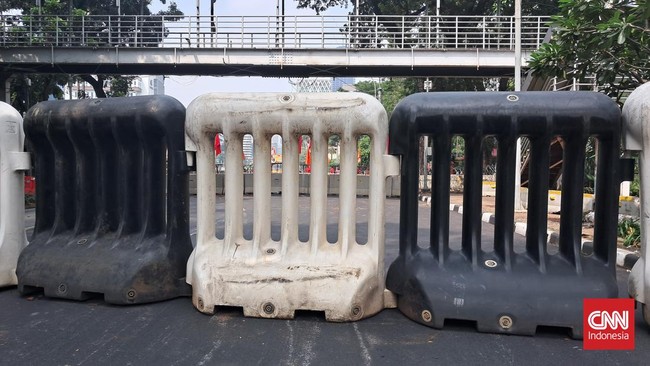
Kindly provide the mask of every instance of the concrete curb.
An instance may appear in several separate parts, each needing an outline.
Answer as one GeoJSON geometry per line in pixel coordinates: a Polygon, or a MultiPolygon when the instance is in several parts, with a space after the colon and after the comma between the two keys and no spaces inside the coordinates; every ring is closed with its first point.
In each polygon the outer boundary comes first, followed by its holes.
{"type": "MultiPolygon", "coordinates": [[[[617,248],[616,264],[620,267],[630,270],[639,258],[639,253],[629,250],[621,248],[617,248]]],[[[583,239],[581,245],[582,252],[586,255],[591,255],[593,252],[593,241],[583,239]]],[[[549,231],[547,233],[547,244],[559,245],[559,232],[549,231]]],[[[527,223],[515,222],[515,233],[516,233],[525,237],[526,235],[527,223]]],[[[494,224],[495,222],[495,215],[492,213],[486,212],[482,214],[482,221],[487,223],[494,224]]],[[[463,206],[456,204],[450,204],[450,210],[462,214],[463,212],[463,206]]],[[[419,200],[428,204],[431,203],[431,196],[420,196],[419,200]]]]}

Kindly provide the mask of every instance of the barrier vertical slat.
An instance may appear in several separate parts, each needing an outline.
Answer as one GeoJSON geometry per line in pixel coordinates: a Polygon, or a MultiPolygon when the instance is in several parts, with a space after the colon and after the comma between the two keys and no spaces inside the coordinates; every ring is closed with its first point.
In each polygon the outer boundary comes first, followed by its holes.
{"type": "Polygon", "coordinates": [[[31,148],[34,155],[34,173],[39,179],[40,184],[36,184],[36,202],[34,235],[49,230],[54,224],[56,210],[56,206],[51,202],[55,202],[55,192],[54,188],[55,170],[55,154],[52,146],[45,135],[45,134],[33,136],[25,136],[31,143],[31,148]]]}
{"type": "Polygon", "coordinates": [[[270,241],[271,235],[271,165],[270,160],[271,154],[270,137],[262,131],[258,120],[254,120],[253,125],[254,153],[254,166],[255,172],[253,186],[254,211],[253,216],[253,233],[252,246],[253,256],[259,255],[259,245],[265,245],[270,241]]]}
{"type": "Polygon", "coordinates": [[[120,127],[125,123],[124,117],[115,119],[113,126],[113,133],[118,145],[118,158],[119,176],[125,181],[130,182],[130,187],[120,184],[119,186],[119,200],[121,209],[120,216],[120,226],[118,230],[118,238],[124,238],[138,231],[141,227],[143,218],[139,214],[143,208],[142,195],[143,188],[140,171],[144,161],[143,150],[138,144],[139,140],[132,130],[124,129],[120,127]]]}
{"type": "MultiPolygon", "coordinates": [[[[161,206],[167,210],[164,218],[163,227],[160,232],[164,232],[170,243],[181,243],[188,239],[189,227],[189,213],[190,209],[189,196],[189,173],[188,156],[184,142],[184,123],[169,123],[164,133],[160,130],[160,140],[165,142],[162,145],[159,169],[163,178],[167,177],[166,192],[160,194],[168,199],[160,199],[167,202],[161,206]],[[165,157],[165,147],[168,155],[165,157]]],[[[170,255],[174,263],[183,263],[186,271],[187,259],[191,253],[186,253],[180,250],[170,250],[170,255]]],[[[157,122],[150,115],[150,123],[157,122]]],[[[152,186],[157,183],[152,181],[152,186]]],[[[170,117],[175,114],[170,113],[170,117]]],[[[184,112],[185,108],[181,106],[184,112]]]]}
{"type": "Polygon", "coordinates": [[[540,272],[545,273],[547,261],[546,240],[547,235],[546,231],[548,215],[548,208],[547,203],[548,199],[549,179],[549,156],[550,136],[545,132],[542,136],[530,137],[531,147],[529,161],[528,206],[526,236],[526,251],[539,267],[540,272]]]}
{"type": "Polygon", "coordinates": [[[481,219],[482,173],[482,151],[483,141],[479,131],[465,137],[465,173],[463,199],[462,236],[462,249],[466,257],[470,259],[473,266],[477,265],[480,259],[481,243],[481,219]]]}
{"type": "Polygon", "coordinates": [[[501,169],[497,169],[496,183],[494,243],[494,248],[497,255],[504,264],[507,269],[511,269],[512,264],[514,225],[514,215],[515,199],[514,190],[520,187],[515,187],[515,173],[517,138],[515,133],[516,129],[513,125],[513,132],[509,134],[503,134],[498,137],[498,146],[497,167],[504,167],[501,169]]]}
{"type": "Polygon", "coordinates": [[[76,169],[75,198],[80,214],[76,216],[76,221],[74,227],[74,237],[83,234],[95,229],[96,225],[97,216],[95,216],[97,200],[92,189],[96,184],[94,168],[98,167],[97,160],[93,143],[87,128],[75,128],[75,125],[70,124],[69,129],[69,137],[74,148],[77,159],[76,169]]]}
{"type": "MultiPolygon", "coordinates": [[[[224,191],[225,201],[225,228],[223,250],[223,255],[234,255],[234,250],[237,243],[243,242],[243,194],[244,184],[242,158],[243,154],[242,135],[230,131],[224,125],[224,132],[226,147],[226,161],[234,163],[225,170],[225,187],[224,191]]],[[[215,179],[210,176],[210,180],[215,179]]]]}
{"type": "MultiPolygon", "coordinates": [[[[618,212],[618,197],[607,190],[607,188],[618,183],[618,174],[610,169],[599,169],[596,173],[596,193],[594,227],[594,240],[593,245],[594,251],[594,255],[609,265],[613,272],[616,266],[616,257],[615,248],[608,245],[611,241],[616,241],[618,220],[617,218],[606,214],[609,212],[618,212]]],[[[598,137],[598,151],[597,160],[605,167],[614,167],[620,151],[619,141],[615,141],[608,137],[598,137]]]]}
{"type": "MultiPolygon", "coordinates": [[[[409,245],[400,245],[400,254],[408,258],[418,251],[417,237],[418,219],[418,206],[417,201],[409,201],[400,203],[400,217],[409,217],[414,219],[408,220],[400,220],[399,226],[400,230],[400,238],[404,238],[405,242],[409,243],[409,245]]],[[[401,164],[401,187],[400,198],[409,192],[416,192],[419,188],[419,166],[417,158],[402,159],[401,164]]],[[[409,151],[404,154],[409,157],[413,157],[417,156],[418,148],[416,142],[407,147],[409,151]]]]}
{"type": "Polygon", "coordinates": [[[449,122],[447,118],[444,122],[443,128],[446,132],[431,138],[435,139],[433,145],[433,170],[432,185],[440,188],[432,191],[432,206],[430,238],[431,246],[431,250],[435,258],[444,263],[448,255],[449,249],[449,228],[450,178],[451,161],[449,157],[451,154],[451,137],[448,132],[448,126],[449,122]]]}
{"type": "Polygon", "coordinates": [[[341,146],[340,174],[339,193],[339,229],[338,240],[341,244],[341,255],[347,256],[349,243],[356,244],[356,195],[357,189],[356,158],[357,154],[356,141],[347,128],[342,135],[340,140],[341,146]]]}
{"type": "Polygon", "coordinates": [[[160,232],[165,228],[166,201],[158,198],[164,197],[167,190],[174,188],[167,186],[165,167],[165,156],[167,148],[166,144],[159,142],[164,140],[164,135],[146,131],[146,125],[149,121],[146,122],[141,119],[137,121],[137,133],[138,139],[143,149],[143,158],[142,185],[143,207],[145,214],[144,232],[149,235],[160,232]],[[157,136],[159,141],[151,141],[152,135],[157,136]]]}
{"type": "Polygon", "coordinates": [[[575,243],[580,243],[582,220],[582,210],[584,175],[585,147],[587,142],[587,138],[581,135],[582,131],[579,133],[567,136],[564,145],[562,188],[561,206],[563,214],[560,218],[560,227],[559,250],[562,256],[574,266],[577,273],[582,273],[582,268],[580,256],[580,245],[575,243]]]}
{"type": "Polygon", "coordinates": [[[97,206],[97,218],[93,236],[97,236],[107,231],[112,233],[117,231],[120,224],[120,205],[114,204],[118,198],[119,187],[118,180],[119,176],[118,169],[119,165],[117,161],[118,153],[118,148],[114,136],[110,131],[115,123],[115,117],[112,117],[107,125],[94,124],[90,118],[88,126],[90,137],[93,143],[93,147],[96,151],[96,169],[98,169],[99,175],[98,179],[102,182],[106,182],[102,191],[96,196],[97,206]]]}
{"type": "Polygon", "coordinates": [[[48,138],[57,143],[53,146],[55,166],[58,168],[54,170],[55,192],[55,214],[52,234],[55,235],[65,232],[74,228],[75,215],[73,213],[76,209],[76,202],[75,198],[76,188],[76,177],[69,173],[76,165],[73,149],[66,133],[62,126],[55,127],[53,121],[48,121],[48,138]]]}
{"type": "MultiPolygon", "coordinates": [[[[216,204],[216,184],[211,184],[216,172],[215,166],[213,162],[215,153],[213,148],[215,139],[217,134],[203,136],[196,152],[197,182],[197,191],[200,190],[206,193],[204,198],[210,205],[197,205],[197,247],[202,251],[202,247],[214,240],[216,231],[216,213],[214,208],[216,204]]],[[[226,197],[226,201],[236,198],[237,190],[226,185],[224,189],[232,189],[234,192],[229,191],[230,195],[226,197]]],[[[225,154],[228,154],[231,143],[225,143],[223,149],[225,154]]],[[[226,216],[226,226],[232,225],[230,216],[226,216]]],[[[226,251],[225,244],[219,250],[226,251]]],[[[235,170],[237,167],[230,167],[230,170],[235,170]]],[[[226,170],[226,177],[230,173],[226,170]]],[[[236,146],[236,143],[231,144],[236,146]]],[[[225,209],[228,210],[228,205],[225,209]]]]}
{"type": "Polygon", "coordinates": [[[378,264],[377,271],[382,283],[384,283],[384,252],[383,248],[384,240],[384,227],[385,207],[384,203],[386,195],[386,173],[383,169],[383,158],[387,148],[386,144],[387,140],[388,130],[387,124],[381,123],[384,111],[379,110],[375,116],[366,117],[378,122],[375,131],[369,133],[371,140],[370,168],[371,166],[370,176],[368,237],[366,245],[370,248],[372,254],[376,259],[378,264]]]}
{"type": "Polygon", "coordinates": [[[166,191],[165,185],[166,181],[157,175],[157,172],[153,166],[152,162],[155,154],[148,145],[147,140],[143,137],[142,130],[142,118],[137,118],[135,126],[135,136],[141,149],[142,159],[142,164],[138,173],[140,186],[140,207],[142,214],[141,230],[147,235],[153,233],[156,226],[156,215],[164,211],[160,209],[156,210],[155,205],[156,204],[152,198],[153,193],[166,191]],[[162,185],[151,186],[152,181],[160,182],[162,185]],[[149,178],[158,178],[153,180],[149,178]]]}
{"type": "Polygon", "coordinates": [[[282,164],[283,175],[282,180],[282,227],[281,236],[282,242],[281,255],[285,256],[291,245],[299,245],[298,230],[298,217],[299,177],[299,166],[298,141],[297,137],[292,131],[289,120],[283,121],[283,128],[282,135],[283,147],[282,151],[283,155],[282,164]]]}
{"type": "Polygon", "coordinates": [[[319,250],[326,250],[328,246],[326,235],[327,225],[327,182],[326,184],[327,172],[326,168],[327,160],[327,138],[321,128],[321,123],[315,125],[311,139],[312,158],[311,165],[311,220],[312,227],[310,235],[311,251],[312,255],[316,255],[319,250]]]}

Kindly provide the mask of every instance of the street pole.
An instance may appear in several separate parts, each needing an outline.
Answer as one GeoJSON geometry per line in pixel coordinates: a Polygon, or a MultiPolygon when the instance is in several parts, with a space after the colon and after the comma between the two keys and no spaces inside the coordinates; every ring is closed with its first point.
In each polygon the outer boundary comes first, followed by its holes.
{"type": "Polygon", "coordinates": [[[355,7],[355,14],[354,21],[351,26],[350,28],[352,31],[352,37],[350,41],[351,45],[356,44],[358,40],[357,39],[359,35],[360,27],[360,21],[359,17],[360,11],[359,7],[360,5],[360,1],[356,0],[355,7]]]}
{"type": "Polygon", "coordinates": [[[442,0],[437,0],[436,5],[436,45],[438,45],[439,47],[440,41],[440,28],[439,24],[440,20],[440,1],[442,0]]]}
{"type": "Polygon", "coordinates": [[[285,0],[282,0],[281,17],[281,30],[282,34],[281,39],[282,46],[284,49],[285,43],[285,0]]]}
{"type": "Polygon", "coordinates": [[[216,0],[211,0],[210,15],[211,19],[210,17],[211,23],[210,21],[211,27],[211,47],[215,46],[214,42],[214,38],[217,30],[216,28],[215,15],[215,6],[216,0]]]}
{"type": "MultiPolygon", "coordinates": [[[[521,91],[521,0],[515,0],[515,12],[514,16],[515,20],[515,65],[514,88],[516,92],[521,91]]],[[[521,139],[518,137],[516,146],[515,187],[514,197],[515,199],[515,210],[521,210],[523,209],[521,201],[521,139]]]]}
{"type": "Polygon", "coordinates": [[[515,84],[515,91],[521,91],[521,0],[515,0],[515,16],[514,14],[515,22],[515,84]]]}
{"type": "Polygon", "coordinates": [[[121,32],[121,2],[120,0],[116,0],[116,5],[118,9],[117,11],[118,33],[117,40],[117,44],[120,45],[122,41],[121,32]]]}
{"type": "Polygon", "coordinates": [[[276,48],[279,47],[280,27],[280,0],[276,0],[276,27],[275,40],[275,44],[276,48]]]}
{"type": "Polygon", "coordinates": [[[200,45],[200,0],[197,0],[196,3],[196,12],[197,16],[196,21],[196,26],[197,44],[197,49],[200,45]]]}
{"type": "MultiPolygon", "coordinates": [[[[423,138],[423,185],[422,187],[423,191],[429,190],[428,183],[428,150],[429,140],[427,134],[423,138]]],[[[428,77],[424,82],[424,88],[426,92],[429,92],[432,87],[432,82],[428,77]]]]}

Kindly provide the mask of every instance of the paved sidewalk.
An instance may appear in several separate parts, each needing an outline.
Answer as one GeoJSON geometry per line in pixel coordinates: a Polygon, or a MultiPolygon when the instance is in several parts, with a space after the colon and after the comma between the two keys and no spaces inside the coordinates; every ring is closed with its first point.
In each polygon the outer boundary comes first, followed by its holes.
{"type": "MultiPolygon", "coordinates": [[[[557,246],[559,243],[560,217],[560,213],[549,212],[547,222],[547,244],[557,246]]],[[[617,265],[627,269],[631,269],[638,259],[640,255],[638,251],[625,248],[619,246],[617,249],[617,265]]],[[[490,224],[494,224],[495,202],[495,196],[484,196],[482,202],[482,221],[490,224]]],[[[582,249],[585,254],[591,254],[593,251],[593,226],[588,226],[584,225],[582,231],[582,249]]],[[[527,214],[526,210],[515,211],[515,233],[526,236],[527,214]]],[[[462,213],[463,198],[462,193],[450,193],[450,211],[462,213]]],[[[420,194],[420,201],[430,204],[431,196],[427,194],[420,194]]]]}

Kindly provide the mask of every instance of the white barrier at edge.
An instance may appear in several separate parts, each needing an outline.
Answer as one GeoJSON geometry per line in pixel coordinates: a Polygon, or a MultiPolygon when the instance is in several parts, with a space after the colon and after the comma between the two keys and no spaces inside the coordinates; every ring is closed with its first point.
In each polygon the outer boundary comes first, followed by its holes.
{"type": "Polygon", "coordinates": [[[0,287],[17,284],[15,271],[17,260],[21,250],[27,245],[24,226],[24,170],[29,169],[29,155],[23,151],[24,135],[21,116],[14,108],[4,102],[0,102],[0,287]]]}
{"type": "Polygon", "coordinates": [[[639,302],[643,304],[643,313],[646,323],[650,324],[650,276],[650,266],[645,265],[650,262],[650,252],[648,251],[650,227],[650,83],[646,83],[630,94],[625,103],[623,109],[624,149],[632,151],[639,151],[639,167],[641,203],[640,207],[641,243],[641,256],[634,266],[630,274],[628,286],[629,290],[629,295],[639,302]]]}
{"type": "Polygon", "coordinates": [[[384,308],[384,217],[385,177],[396,170],[395,158],[385,156],[388,131],[387,117],[382,105],[372,97],[359,93],[321,93],[303,94],[259,93],[225,94],[216,93],[199,96],[188,107],[186,121],[186,149],[196,152],[198,208],[197,244],[188,262],[187,282],[193,286],[193,305],[202,312],[212,314],[215,306],[241,306],[245,316],[275,318],[293,318],[295,310],[324,311],[326,319],[332,321],[349,321],[371,316],[384,308]],[[355,234],[357,139],[360,135],[369,135],[371,140],[368,244],[358,245],[355,234]],[[349,188],[340,191],[338,242],[333,245],[326,241],[327,195],[327,155],[328,137],[335,134],[341,137],[340,186],[349,188]],[[299,158],[298,135],[311,135],[312,150],[309,241],[305,244],[298,240],[299,158]],[[283,137],[283,154],[281,241],[271,240],[271,190],[270,139],[275,133],[283,137]],[[242,139],[245,134],[252,134],[254,141],[254,211],[252,240],[244,240],[242,218],[243,196],[242,139]],[[223,240],[215,238],[215,170],[213,144],[216,133],[222,133],[225,141],[225,228],[223,240]]]}

